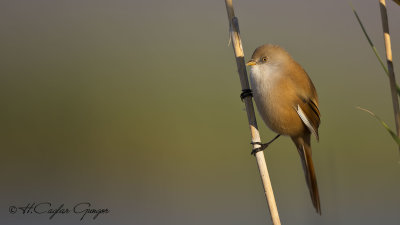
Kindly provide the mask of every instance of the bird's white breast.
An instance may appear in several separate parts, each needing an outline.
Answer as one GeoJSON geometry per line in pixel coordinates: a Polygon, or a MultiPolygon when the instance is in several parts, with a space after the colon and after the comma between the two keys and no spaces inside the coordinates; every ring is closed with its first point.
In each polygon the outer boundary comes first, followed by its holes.
{"type": "Polygon", "coordinates": [[[261,65],[255,65],[250,67],[250,82],[253,93],[254,100],[256,104],[258,110],[262,118],[267,125],[273,130],[276,130],[272,126],[272,120],[274,120],[273,116],[277,114],[275,113],[278,109],[276,104],[273,104],[274,100],[277,96],[279,90],[275,88],[281,77],[279,69],[276,66],[265,64],[261,65]]]}

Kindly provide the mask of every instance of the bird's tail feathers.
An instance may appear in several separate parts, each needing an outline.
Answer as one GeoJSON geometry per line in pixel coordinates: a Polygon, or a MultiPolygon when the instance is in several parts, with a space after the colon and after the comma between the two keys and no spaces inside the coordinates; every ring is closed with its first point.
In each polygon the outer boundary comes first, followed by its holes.
{"type": "Polygon", "coordinates": [[[307,184],[310,194],[312,202],[317,212],[317,213],[321,214],[321,210],[319,194],[316,176],[312,158],[312,154],[310,142],[310,136],[307,137],[307,138],[299,140],[292,140],[296,143],[299,154],[300,155],[303,168],[307,184]]]}

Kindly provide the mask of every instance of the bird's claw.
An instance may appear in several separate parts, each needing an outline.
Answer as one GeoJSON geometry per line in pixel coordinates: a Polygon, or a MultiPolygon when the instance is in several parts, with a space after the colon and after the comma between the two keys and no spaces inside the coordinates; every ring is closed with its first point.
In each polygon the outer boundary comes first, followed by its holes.
{"type": "Polygon", "coordinates": [[[257,152],[265,150],[266,148],[280,136],[280,134],[279,134],[270,141],[266,143],[256,142],[252,142],[249,144],[252,144],[254,146],[256,144],[261,146],[252,150],[251,155],[252,155],[256,156],[255,155],[257,152]]]}
{"type": "Polygon", "coordinates": [[[269,145],[270,143],[253,142],[252,142],[250,143],[253,145],[257,144],[261,146],[262,147],[255,148],[251,151],[251,155],[255,156],[255,155],[257,152],[265,150],[269,145]]]}

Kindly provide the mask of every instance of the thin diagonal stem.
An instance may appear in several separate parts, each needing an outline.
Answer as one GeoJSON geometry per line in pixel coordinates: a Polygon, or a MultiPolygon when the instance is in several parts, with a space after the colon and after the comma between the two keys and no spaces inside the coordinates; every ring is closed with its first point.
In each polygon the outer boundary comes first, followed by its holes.
{"type": "MultiPolygon", "coordinates": [[[[241,41],[240,36],[238,21],[237,17],[235,17],[232,0],[225,0],[226,7],[228,16],[231,36],[235,56],[242,90],[250,89],[245,65],[244,54],[241,41]]],[[[263,152],[261,151],[255,154],[262,182],[270,212],[272,221],[274,225],[281,225],[280,220],[277,208],[267,167],[263,152]]],[[[251,134],[252,142],[261,142],[256,120],[255,113],[251,96],[248,96],[243,99],[245,105],[251,134]]],[[[261,146],[258,144],[253,145],[253,150],[261,146]]]]}

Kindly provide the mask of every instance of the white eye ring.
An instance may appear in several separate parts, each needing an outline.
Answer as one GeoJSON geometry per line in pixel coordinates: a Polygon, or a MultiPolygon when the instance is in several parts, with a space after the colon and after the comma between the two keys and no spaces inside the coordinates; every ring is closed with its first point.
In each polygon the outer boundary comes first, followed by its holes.
{"type": "Polygon", "coordinates": [[[261,59],[263,62],[267,62],[268,61],[268,57],[264,57],[266,56],[262,57],[261,59]]]}

